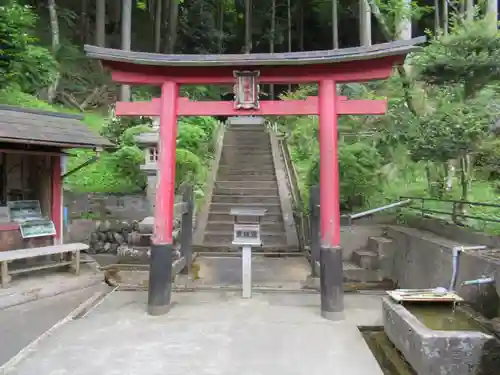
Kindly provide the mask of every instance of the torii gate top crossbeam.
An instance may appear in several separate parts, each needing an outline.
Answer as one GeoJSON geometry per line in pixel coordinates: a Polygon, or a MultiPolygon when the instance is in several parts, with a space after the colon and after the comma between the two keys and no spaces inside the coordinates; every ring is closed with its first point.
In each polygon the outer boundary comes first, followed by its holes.
{"type": "Polygon", "coordinates": [[[382,79],[386,79],[391,73],[393,66],[402,63],[406,55],[418,48],[417,45],[425,42],[425,36],[413,39],[397,41],[369,46],[333,50],[267,54],[209,55],[172,55],[125,51],[86,45],[85,52],[90,57],[99,60],[112,71],[112,80],[118,83],[131,84],[162,85],[166,80],[180,84],[234,84],[236,79],[232,73],[236,70],[258,70],[260,74],[258,79],[259,83],[287,83],[294,84],[318,82],[323,79],[333,79],[337,82],[356,82],[382,79]]]}
{"type": "Polygon", "coordinates": [[[416,49],[418,44],[426,42],[426,37],[419,37],[407,40],[401,40],[367,46],[328,50],[281,53],[228,54],[165,54],[136,52],[85,45],[85,52],[89,57],[101,60],[146,65],[173,67],[206,67],[210,66],[251,67],[328,64],[361,60],[366,60],[397,55],[405,55],[416,49]]]}

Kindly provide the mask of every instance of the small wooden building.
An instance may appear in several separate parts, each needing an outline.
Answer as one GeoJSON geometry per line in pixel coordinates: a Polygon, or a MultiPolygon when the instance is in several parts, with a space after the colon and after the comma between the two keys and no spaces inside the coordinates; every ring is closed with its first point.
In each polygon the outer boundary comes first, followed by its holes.
{"type": "Polygon", "coordinates": [[[59,244],[63,243],[63,189],[64,167],[67,149],[85,148],[95,150],[97,156],[101,149],[112,145],[108,140],[93,132],[83,123],[81,116],[0,105],[0,251],[11,250],[59,244]]]}

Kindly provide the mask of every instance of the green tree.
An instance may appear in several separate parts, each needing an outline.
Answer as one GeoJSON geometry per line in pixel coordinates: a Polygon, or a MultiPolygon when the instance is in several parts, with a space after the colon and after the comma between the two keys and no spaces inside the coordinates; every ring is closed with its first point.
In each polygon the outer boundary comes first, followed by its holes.
{"type": "Polygon", "coordinates": [[[33,93],[51,84],[57,76],[57,64],[49,50],[36,44],[38,41],[34,33],[34,28],[37,21],[37,16],[31,7],[19,4],[16,0],[10,0],[6,5],[0,6],[0,90],[10,85],[18,85],[23,92],[33,93]]]}

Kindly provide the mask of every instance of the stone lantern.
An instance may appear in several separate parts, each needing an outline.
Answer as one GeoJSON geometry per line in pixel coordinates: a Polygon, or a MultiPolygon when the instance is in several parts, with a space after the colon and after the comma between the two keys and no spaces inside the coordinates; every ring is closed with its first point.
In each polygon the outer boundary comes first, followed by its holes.
{"type": "Polygon", "coordinates": [[[153,125],[150,131],[140,134],[135,137],[138,147],[144,150],[144,164],[141,165],[141,170],[145,171],[147,175],[147,189],[146,194],[152,211],[154,211],[155,203],[157,179],[158,142],[159,138],[159,118],[153,118],[153,125]]]}

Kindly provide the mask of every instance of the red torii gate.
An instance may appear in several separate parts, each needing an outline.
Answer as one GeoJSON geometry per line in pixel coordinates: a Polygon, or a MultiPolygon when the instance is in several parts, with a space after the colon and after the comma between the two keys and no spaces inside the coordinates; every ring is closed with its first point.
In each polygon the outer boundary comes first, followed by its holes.
{"type": "Polygon", "coordinates": [[[340,244],[339,184],[337,148],[337,116],[342,115],[377,115],[386,113],[387,100],[349,100],[345,97],[337,96],[335,84],[340,83],[388,79],[395,65],[402,64],[406,55],[426,40],[422,37],[410,40],[391,42],[372,46],[323,51],[265,54],[227,55],[167,55],[125,51],[85,45],[87,56],[100,60],[111,72],[113,81],[123,84],[155,85],[161,87],[161,97],[147,102],[117,102],[115,113],[119,116],[160,116],[160,139],[158,147],[158,180],[156,197],[154,245],[151,250],[151,261],[148,310],[152,315],[167,312],[170,304],[171,274],[165,271],[171,264],[177,123],[177,116],[319,115],[320,159],[320,238],[321,242],[320,265],[322,315],[327,318],[333,318],[343,310],[342,287],[342,258],[340,244]],[[288,84],[318,83],[318,97],[310,97],[305,100],[275,101],[258,101],[259,83],[288,84]],[[230,84],[235,86],[235,101],[194,102],[179,96],[179,85],[230,84]]]}

